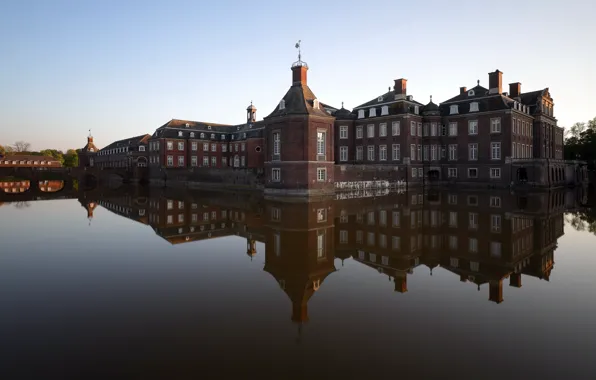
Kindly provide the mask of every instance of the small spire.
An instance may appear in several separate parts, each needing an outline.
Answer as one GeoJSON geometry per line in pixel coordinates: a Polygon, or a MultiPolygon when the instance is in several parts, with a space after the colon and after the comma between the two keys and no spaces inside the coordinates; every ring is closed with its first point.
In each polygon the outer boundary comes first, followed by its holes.
{"type": "Polygon", "coordinates": [[[388,92],[391,92],[391,87],[388,87],[388,92]]]}
{"type": "Polygon", "coordinates": [[[87,137],[92,137],[91,130],[90,128],[89,130],[89,136],[87,137]]]}
{"type": "Polygon", "coordinates": [[[432,95],[430,95],[430,102],[432,102],[432,95]]]}
{"type": "Polygon", "coordinates": [[[343,101],[341,102],[342,108],[344,108],[344,102],[343,101]]]}
{"type": "Polygon", "coordinates": [[[295,46],[298,50],[298,62],[302,61],[301,60],[301,40],[299,40],[296,44],[295,46]]]}
{"type": "Polygon", "coordinates": [[[480,80],[477,80],[477,84],[479,87],[480,80]]]}

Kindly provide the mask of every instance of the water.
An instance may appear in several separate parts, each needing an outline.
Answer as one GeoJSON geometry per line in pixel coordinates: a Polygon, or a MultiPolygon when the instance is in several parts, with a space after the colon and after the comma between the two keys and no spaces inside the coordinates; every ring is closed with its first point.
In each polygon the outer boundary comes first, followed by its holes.
{"type": "Polygon", "coordinates": [[[595,235],[564,222],[588,200],[581,191],[525,194],[504,192],[474,192],[461,190],[421,191],[353,199],[320,199],[306,204],[263,199],[258,196],[151,189],[99,190],[61,195],[75,199],[26,200],[24,196],[19,203],[4,203],[0,208],[0,376],[4,379],[87,378],[253,378],[370,378],[374,377],[487,379],[594,378],[596,348],[595,235]]]}

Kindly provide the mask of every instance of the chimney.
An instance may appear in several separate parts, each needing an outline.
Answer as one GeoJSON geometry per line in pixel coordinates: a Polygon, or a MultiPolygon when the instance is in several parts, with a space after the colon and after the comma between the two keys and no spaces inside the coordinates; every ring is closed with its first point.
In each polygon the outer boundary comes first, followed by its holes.
{"type": "Polygon", "coordinates": [[[501,73],[498,69],[494,72],[489,73],[489,94],[501,94],[502,92],[502,71],[501,73]]]}
{"type": "Polygon", "coordinates": [[[460,87],[460,95],[466,93],[467,91],[467,87],[460,87]]]}
{"type": "Polygon", "coordinates": [[[401,95],[405,96],[407,93],[407,80],[402,78],[394,80],[395,83],[394,88],[394,90],[396,95],[401,95]]]}
{"type": "Polygon", "coordinates": [[[489,281],[489,300],[498,304],[502,302],[503,302],[503,293],[502,284],[503,280],[501,279],[499,280],[489,281]]]}
{"type": "Polygon", "coordinates": [[[510,83],[509,86],[509,96],[512,98],[519,97],[521,93],[521,83],[517,82],[513,83],[510,83]]]}
{"type": "Polygon", "coordinates": [[[298,84],[299,82],[302,86],[307,84],[307,74],[308,66],[304,64],[305,65],[297,64],[299,65],[292,66],[292,76],[293,84],[298,84]]]}

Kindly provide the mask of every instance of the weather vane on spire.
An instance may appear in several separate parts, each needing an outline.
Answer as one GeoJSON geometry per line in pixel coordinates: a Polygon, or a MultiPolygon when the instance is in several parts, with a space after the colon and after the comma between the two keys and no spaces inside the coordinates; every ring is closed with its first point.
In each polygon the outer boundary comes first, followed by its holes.
{"type": "Polygon", "coordinates": [[[295,44],[295,48],[299,49],[298,50],[298,61],[301,61],[301,40],[300,40],[295,44]]]}
{"type": "Polygon", "coordinates": [[[89,129],[89,137],[91,137],[92,136],[91,131],[91,129],[89,129]]]}

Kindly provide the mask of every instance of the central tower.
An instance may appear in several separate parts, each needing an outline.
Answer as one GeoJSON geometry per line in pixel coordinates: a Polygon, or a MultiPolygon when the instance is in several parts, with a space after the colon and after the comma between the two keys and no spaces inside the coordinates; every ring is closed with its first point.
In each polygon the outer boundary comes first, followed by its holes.
{"type": "Polygon", "coordinates": [[[329,194],[334,192],[334,146],[333,139],[335,118],[328,113],[323,103],[318,100],[307,84],[307,77],[308,65],[302,61],[299,53],[299,59],[291,65],[292,77],[291,87],[279,102],[278,106],[265,119],[265,145],[266,149],[265,166],[266,175],[265,188],[265,195],[290,195],[307,197],[311,196],[329,194]]]}

